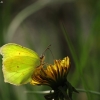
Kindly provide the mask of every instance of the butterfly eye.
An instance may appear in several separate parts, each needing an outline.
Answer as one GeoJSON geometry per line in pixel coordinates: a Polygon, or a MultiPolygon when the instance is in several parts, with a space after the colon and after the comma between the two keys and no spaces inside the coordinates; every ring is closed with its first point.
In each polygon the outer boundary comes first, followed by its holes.
{"type": "Polygon", "coordinates": [[[40,60],[44,59],[45,56],[43,54],[41,57],[40,55],[40,60]]]}

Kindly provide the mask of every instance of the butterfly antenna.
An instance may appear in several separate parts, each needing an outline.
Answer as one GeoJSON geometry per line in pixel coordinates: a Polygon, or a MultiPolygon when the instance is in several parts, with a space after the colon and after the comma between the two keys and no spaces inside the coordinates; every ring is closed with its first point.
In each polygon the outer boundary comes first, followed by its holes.
{"type": "Polygon", "coordinates": [[[49,48],[51,45],[48,45],[48,46],[45,50],[40,57],[40,63],[42,64],[45,58],[44,53],[45,55],[45,53],[49,48]]]}
{"type": "Polygon", "coordinates": [[[51,44],[49,45],[48,45],[44,52],[42,54],[40,58],[42,58],[40,59],[44,58],[44,55],[47,50],[49,50],[51,53],[53,57],[54,60],[54,56],[50,48],[51,44]]]}
{"type": "Polygon", "coordinates": [[[49,45],[48,45],[44,52],[41,54],[44,55],[47,50],[50,49],[51,44],[49,45]]]}
{"type": "Polygon", "coordinates": [[[54,56],[50,48],[48,48],[52,55],[52,56],[54,60],[54,56]]]}

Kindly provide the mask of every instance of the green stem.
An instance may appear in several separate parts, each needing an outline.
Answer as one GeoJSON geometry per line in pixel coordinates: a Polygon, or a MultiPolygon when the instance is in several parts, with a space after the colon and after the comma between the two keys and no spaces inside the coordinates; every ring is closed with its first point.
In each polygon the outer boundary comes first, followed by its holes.
{"type": "Polygon", "coordinates": [[[100,92],[89,90],[79,89],[75,89],[80,92],[84,92],[91,93],[96,95],[100,95],[100,92]]]}
{"type": "MultiPolygon", "coordinates": [[[[52,92],[51,93],[55,92],[52,90],[53,91],[50,90],[46,90],[48,91],[25,91],[25,93],[40,94],[46,94],[50,93],[50,91],[52,92]]],[[[100,95],[100,92],[90,90],[80,89],[76,88],[77,91],[80,92],[86,92],[91,93],[96,95],[100,95]]],[[[60,87],[59,89],[62,91],[62,89],[60,87]]]]}

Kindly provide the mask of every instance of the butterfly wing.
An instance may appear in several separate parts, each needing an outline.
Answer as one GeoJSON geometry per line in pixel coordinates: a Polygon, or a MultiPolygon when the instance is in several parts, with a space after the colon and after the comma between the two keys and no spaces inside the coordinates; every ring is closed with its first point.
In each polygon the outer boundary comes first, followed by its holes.
{"type": "Polygon", "coordinates": [[[12,83],[10,84],[18,85],[27,83],[31,80],[31,76],[34,71],[35,67],[39,66],[40,64],[40,59],[37,53],[25,47],[21,46],[17,44],[11,43],[9,43],[5,45],[0,48],[0,52],[3,57],[3,71],[5,82],[12,83]]]}

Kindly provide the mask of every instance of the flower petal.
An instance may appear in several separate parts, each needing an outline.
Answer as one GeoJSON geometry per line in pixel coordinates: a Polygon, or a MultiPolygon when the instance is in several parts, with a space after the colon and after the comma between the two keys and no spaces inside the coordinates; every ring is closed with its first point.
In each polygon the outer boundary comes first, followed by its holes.
{"type": "Polygon", "coordinates": [[[54,60],[54,65],[48,65],[46,69],[42,67],[36,69],[33,75],[32,76],[32,81],[30,83],[33,85],[48,85],[53,86],[51,85],[61,84],[65,79],[66,81],[67,74],[70,67],[69,57],[66,57],[62,60],[54,60]]]}

